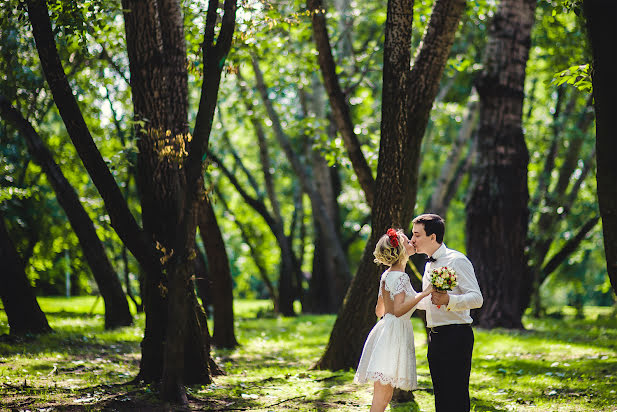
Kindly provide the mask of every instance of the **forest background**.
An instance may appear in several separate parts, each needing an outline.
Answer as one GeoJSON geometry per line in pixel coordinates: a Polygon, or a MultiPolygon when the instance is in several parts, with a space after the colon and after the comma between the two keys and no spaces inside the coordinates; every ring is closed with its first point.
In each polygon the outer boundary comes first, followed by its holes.
{"type": "MultiPolygon", "coordinates": [[[[596,187],[596,112],[592,95],[592,49],[586,27],[590,20],[582,4],[574,1],[418,1],[407,6],[340,0],[332,4],[254,1],[211,3],[162,1],[140,11],[131,1],[9,1],[2,2],[0,28],[1,202],[3,255],[7,260],[2,298],[8,316],[11,297],[100,294],[105,304],[105,326],[111,328],[133,323],[126,298],[146,314],[146,333],[160,344],[175,333],[149,326],[147,319],[192,319],[186,307],[172,306],[188,293],[214,320],[212,338],[205,336],[204,366],[209,360],[209,345],[235,347],[232,298],[271,299],[274,314],[337,313],[347,326],[335,325],[319,367],[336,369],[352,367],[372,319],[362,294],[373,300],[376,290],[366,252],[389,224],[408,229],[410,216],[431,211],[447,219],[446,245],[471,255],[488,305],[476,318],[483,327],[521,328],[524,311],[540,317],[566,304],[577,308],[614,305],[596,187]],[[407,38],[408,63],[392,62],[399,37],[407,38]],[[406,11],[408,37],[386,15],[391,11],[406,11]],[[139,31],[146,22],[161,25],[156,38],[139,31]],[[349,336],[356,343],[346,356],[335,356],[349,336]],[[505,169],[494,168],[500,153],[506,153],[505,169]],[[397,73],[411,85],[395,90],[397,73]],[[513,32],[511,50],[498,41],[513,32]],[[159,298],[171,304],[149,313],[159,298]],[[18,287],[11,281],[21,276],[28,281],[18,287]],[[519,26],[503,27],[504,20],[512,20],[519,26]],[[190,279],[190,291],[184,290],[182,280],[190,279]],[[359,316],[348,314],[362,304],[359,316]],[[499,254],[500,246],[515,253],[499,254]],[[500,235],[491,239],[483,229],[500,235]],[[398,120],[406,131],[395,131],[398,120]],[[509,84],[499,84],[500,72],[509,84]]],[[[145,345],[139,377],[147,382],[161,379],[166,360],[154,357],[145,345]]],[[[45,331],[37,304],[21,298],[24,332],[45,331]]],[[[204,329],[197,310],[196,320],[177,334],[178,340],[204,329]]],[[[423,262],[418,257],[408,272],[417,289],[423,262]]],[[[211,363],[207,372],[196,370],[186,381],[208,379],[217,367],[211,363]]],[[[8,317],[11,333],[20,333],[20,319],[15,326],[8,317]]]]}

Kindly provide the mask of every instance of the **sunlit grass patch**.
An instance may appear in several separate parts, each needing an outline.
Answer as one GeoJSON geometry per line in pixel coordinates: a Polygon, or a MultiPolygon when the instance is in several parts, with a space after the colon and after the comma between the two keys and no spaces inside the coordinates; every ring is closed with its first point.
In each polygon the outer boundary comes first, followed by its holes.
{"type": "MultiPolygon", "coordinates": [[[[566,308],[563,319],[525,319],[526,331],[476,329],[471,385],[472,407],[474,411],[617,411],[617,323],[609,308],[585,308],[586,319],[579,320],[566,308]]],[[[9,338],[0,342],[0,408],[30,409],[56,407],[84,408],[95,410],[105,407],[120,409],[140,407],[147,410],[158,406],[155,386],[115,386],[129,381],[138,373],[144,322],[143,315],[136,316],[134,326],[108,331],[103,330],[103,317],[93,297],[77,298],[40,298],[41,305],[56,333],[37,337],[9,338]]],[[[227,375],[215,377],[212,385],[196,385],[188,388],[193,409],[248,409],[256,411],[367,411],[371,402],[372,385],[353,385],[354,371],[322,371],[311,369],[323,352],[335,319],[335,315],[303,315],[295,317],[276,317],[271,314],[271,301],[235,301],[236,335],[241,346],[233,350],[213,349],[211,354],[227,375]]],[[[426,358],[426,337],[421,320],[413,318],[414,325],[419,389],[414,392],[415,402],[392,404],[390,411],[434,411],[431,379],[426,358]]],[[[0,311],[0,328],[7,319],[0,311]]]]}

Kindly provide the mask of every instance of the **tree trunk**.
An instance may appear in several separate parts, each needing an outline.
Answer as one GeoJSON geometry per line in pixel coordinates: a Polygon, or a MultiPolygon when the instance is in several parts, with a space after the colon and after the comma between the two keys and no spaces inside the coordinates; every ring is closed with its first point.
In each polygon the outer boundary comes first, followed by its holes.
{"type": "MultiPolygon", "coordinates": [[[[249,200],[245,192],[239,189],[239,183],[234,183],[234,185],[249,204],[263,216],[275,237],[280,249],[279,280],[279,288],[276,306],[282,315],[289,316],[295,316],[293,305],[296,297],[300,296],[298,286],[301,288],[301,284],[294,286],[294,281],[301,278],[300,266],[292,247],[292,237],[285,234],[283,217],[281,213],[279,202],[274,187],[274,182],[267,141],[261,122],[255,115],[255,109],[247,89],[245,81],[240,72],[237,72],[238,84],[243,100],[248,112],[253,114],[249,116],[254,128],[258,143],[261,167],[267,196],[271,206],[271,213],[267,210],[264,199],[260,197],[258,205],[256,199],[249,200]]],[[[256,192],[258,192],[258,186],[239,158],[234,151],[237,162],[245,172],[256,192]]],[[[231,179],[230,173],[225,174],[231,179]]]]}
{"type": "MultiPolygon", "coordinates": [[[[175,331],[188,335],[187,299],[171,282],[178,282],[177,277],[183,275],[181,265],[170,264],[176,254],[186,255],[183,250],[175,250],[176,232],[180,222],[182,190],[186,188],[181,164],[182,156],[179,152],[188,135],[188,94],[185,45],[180,11],[176,4],[163,11],[163,2],[123,0],[123,6],[134,112],[138,148],[136,180],[142,208],[143,228],[162,254],[161,262],[166,273],[146,273],[143,300],[146,318],[139,378],[147,382],[157,382],[164,376],[164,362],[179,362],[173,371],[183,370],[183,356],[177,352],[184,349],[184,343],[172,342],[168,331],[170,304],[181,313],[173,320],[175,331]],[[174,298],[181,301],[171,303],[174,298]]],[[[169,400],[184,402],[185,395],[179,392],[169,396],[169,400]]],[[[204,366],[204,362],[192,362],[187,365],[197,365],[204,366]]],[[[183,382],[175,382],[176,389],[181,386],[183,382]]]]}
{"type": "Polygon", "coordinates": [[[602,220],[605,253],[608,273],[613,290],[617,295],[617,167],[615,161],[617,154],[617,140],[614,132],[615,128],[613,123],[617,117],[617,110],[614,100],[617,89],[617,80],[614,73],[614,69],[617,64],[617,53],[614,42],[617,37],[617,26],[614,19],[617,14],[617,3],[611,0],[584,0],[583,4],[588,34],[590,40],[593,57],[592,83],[596,118],[597,187],[600,213],[602,220]]]}
{"type": "MultiPolygon", "coordinates": [[[[334,256],[330,253],[330,249],[316,219],[314,219],[314,244],[312,274],[309,284],[308,311],[314,313],[336,313],[339,309],[349,284],[349,280],[334,276],[336,272],[334,256]]],[[[307,158],[311,158],[311,167],[316,187],[325,203],[327,212],[334,225],[331,230],[335,232],[337,238],[341,239],[338,199],[338,177],[336,169],[330,167],[320,151],[314,149],[311,145],[307,145],[307,158]]],[[[318,118],[326,118],[326,98],[323,88],[316,73],[313,77],[313,94],[307,98],[307,108],[318,118]]],[[[328,130],[328,139],[333,140],[336,134],[334,124],[328,130]]],[[[341,3],[341,7],[346,5],[341,3]]]]}
{"type": "Polygon", "coordinates": [[[38,334],[52,332],[45,315],[41,310],[29,281],[24,270],[23,264],[10,238],[5,225],[4,217],[0,210],[0,259],[3,263],[3,268],[0,272],[0,296],[7,316],[11,335],[38,334]]]}
{"type": "Polygon", "coordinates": [[[388,5],[384,53],[381,136],[378,167],[375,187],[388,190],[377,190],[372,208],[372,234],[365,248],[360,266],[352,281],[334,326],[325,352],[315,367],[334,370],[356,367],[361,354],[365,339],[375,322],[374,305],[377,298],[380,268],[373,263],[373,250],[377,240],[391,226],[409,227],[416,196],[420,147],[428,121],[429,115],[465,4],[464,0],[437,0],[433,8],[433,12],[412,70],[410,72],[413,3],[405,0],[389,0],[388,5]]]}
{"type": "Polygon", "coordinates": [[[80,201],[78,195],[65,177],[60,168],[54,160],[52,154],[32,126],[4,97],[0,95],[0,115],[15,125],[25,139],[30,153],[36,162],[40,165],[47,177],[56,195],[58,201],[65,212],[73,229],[79,240],[85,258],[94,276],[105,305],[105,329],[131,325],[133,320],[121,283],[106,254],[104,247],[97,234],[93,223],[80,201]]]}
{"type": "Polygon", "coordinates": [[[484,304],[476,319],[480,326],[489,327],[523,328],[519,308],[520,292],[526,270],[525,245],[527,236],[528,208],[527,168],[529,159],[521,124],[524,93],[525,70],[531,39],[531,31],[534,21],[536,0],[502,0],[490,26],[488,43],[485,53],[485,68],[475,83],[480,97],[480,124],[477,138],[478,162],[474,175],[473,189],[467,205],[467,253],[474,266],[479,284],[483,292],[484,304]]]}
{"type": "Polygon", "coordinates": [[[206,198],[200,209],[199,220],[200,232],[207,256],[209,276],[211,280],[211,291],[214,322],[212,342],[214,346],[222,348],[233,348],[238,346],[234,331],[233,292],[233,283],[227,255],[224,242],[210,201],[206,198]]]}
{"type": "MultiPolygon", "coordinates": [[[[542,267],[561,224],[568,214],[576,197],[577,188],[576,184],[583,174],[574,180],[573,176],[577,169],[581,156],[580,152],[584,141],[584,137],[593,119],[593,113],[583,110],[576,125],[576,129],[581,131],[568,140],[567,150],[558,172],[557,180],[554,185],[551,184],[555,159],[547,159],[543,173],[547,181],[540,180],[537,190],[544,191],[540,194],[536,193],[534,198],[544,200],[531,201],[537,206],[542,203],[541,209],[537,211],[538,219],[530,218],[535,233],[527,239],[528,274],[529,278],[523,280],[521,287],[521,314],[525,311],[531,300],[533,304],[533,313],[536,317],[540,315],[541,309],[540,288],[546,277],[542,267]],[[571,191],[566,193],[571,180],[575,182],[571,191]],[[547,191],[549,186],[554,186],[551,191],[547,191]],[[561,208],[561,212],[557,211],[561,208]]],[[[576,93],[563,114],[563,119],[556,118],[555,123],[563,125],[572,115],[577,98],[576,93]]],[[[553,131],[555,137],[551,145],[551,151],[558,142],[563,128],[554,126],[553,131]]],[[[590,98],[585,108],[591,104],[590,98]]],[[[587,163],[593,160],[588,158],[587,163]]]]}
{"type": "MultiPolygon", "coordinates": [[[[251,241],[247,242],[251,256],[258,271],[260,277],[264,283],[270,295],[270,297],[273,303],[273,313],[280,313],[278,304],[279,300],[275,289],[272,283],[268,277],[266,269],[265,269],[262,257],[259,251],[251,241]]],[[[254,232],[240,221],[237,217],[234,222],[240,232],[243,239],[252,239],[256,237],[254,232]]],[[[229,208],[224,198],[219,190],[218,191],[215,186],[215,192],[217,195],[225,210],[230,212],[229,208]]]]}
{"type": "Polygon", "coordinates": [[[211,128],[221,72],[231,43],[235,22],[235,1],[225,0],[223,23],[215,46],[215,31],[218,2],[212,2],[208,10],[203,46],[204,56],[204,79],[195,129],[192,137],[188,134],[186,56],[183,22],[179,3],[174,0],[123,2],[133,97],[140,151],[137,163],[152,175],[139,171],[138,180],[145,231],[138,226],[112,175],[96,147],[75,99],[59,59],[45,2],[30,0],[27,4],[37,48],[45,75],[68,132],[82,161],[102,197],[116,232],[145,269],[146,277],[142,284],[146,319],[139,379],[152,382],[162,379],[162,398],[175,402],[187,402],[182,383],[209,382],[210,367],[208,334],[190,282],[196,222],[196,207],[201,194],[203,160],[211,128]],[[168,295],[179,300],[167,306],[168,295]],[[166,363],[163,375],[163,353],[166,363]],[[177,348],[185,348],[184,355],[177,348]],[[172,333],[167,337],[169,325],[172,333]],[[190,359],[185,365],[183,357],[190,359]]]}
{"type": "Polygon", "coordinates": [[[212,304],[212,289],[210,276],[207,263],[205,258],[201,251],[196,246],[196,252],[197,256],[195,260],[195,277],[194,281],[197,291],[197,296],[201,299],[203,308],[206,316],[210,316],[208,305],[212,304]]]}
{"type": "Polygon", "coordinates": [[[285,235],[284,230],[283,223],[280,219],[276,219],[267,209],[263,199],[257,199],[252,197],[245,191],[231,171],[227,168],[217,156],[210,152],[209,156],[219,167],[248,205],[261,215],[272,232],[280,248],[281,260],[279,267],[279,288],[277,304],[281,314],[288,316],[294,316],[293,304],[295,297],[293,285],[294,273],[300,270],[296,263],[296,259],[293,253],[291,243],[291,238],[285,235]]]}

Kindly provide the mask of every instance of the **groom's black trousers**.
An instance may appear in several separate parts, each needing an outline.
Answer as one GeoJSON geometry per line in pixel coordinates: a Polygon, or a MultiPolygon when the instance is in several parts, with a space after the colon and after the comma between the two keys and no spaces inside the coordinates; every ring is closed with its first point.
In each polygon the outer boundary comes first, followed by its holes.
{"type": "Polygon", "coordinates": [[[432,328],[429,333],[428,360],[434,391],[436,412],[465,412],[470,411],[469,384],[474,339],[474,335],[470,325],[455,324],[432,328]]]}

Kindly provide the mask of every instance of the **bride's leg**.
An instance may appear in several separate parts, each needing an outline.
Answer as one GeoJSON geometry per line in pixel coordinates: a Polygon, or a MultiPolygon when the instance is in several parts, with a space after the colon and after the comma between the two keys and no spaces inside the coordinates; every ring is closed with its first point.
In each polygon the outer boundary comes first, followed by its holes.
{"type": "Polygon", "coordinates": [[[373,399],[371,407],[370,412],[384,412],[391,399],[393,394],[393,387],[390,385],[385,385],[375,380],[374,384],[374,388],[373,399]]]}

